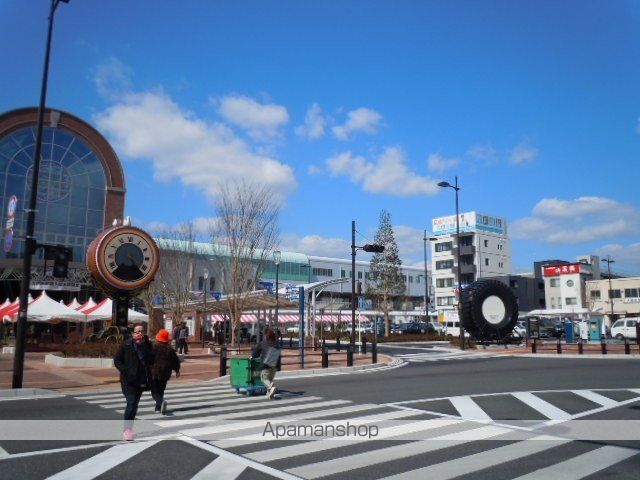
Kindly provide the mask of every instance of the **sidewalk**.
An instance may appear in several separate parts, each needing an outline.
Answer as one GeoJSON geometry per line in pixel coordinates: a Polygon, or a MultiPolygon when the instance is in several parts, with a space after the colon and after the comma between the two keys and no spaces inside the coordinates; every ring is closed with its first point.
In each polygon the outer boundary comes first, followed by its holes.
{"type": "MultiPolygon", "coordinates": [[[[43,363],[46,353],[40,352],[27,352],[25,356],[23,388],[41,388],[53,390],[82,390],[89,387],[102,388],[115,387],[119,386],[119,374],[115,368],[95,368],[59,367],[43,363]]],[[[190,382],[201,380],[211,380],[219,376],[219,354],[212,355],[207,348],[190,346],[189,353],[182,361],[180,378],[171,377],[171,384],[190,382]]],[[[10,389],[12,384],[13,364],[13,355],[0,355],[0,389],[10,389]]],[[[282,349],[282,371],[300,370],[298,350],[282,349]]],[[[314,352],[312,348],[306,348],[305,353],[305,370],[319,370],[321,366],[320,349],[314,352]]],[[[346,367],[346,354],[344,350],[339,353],[330,355],[329,367],[346,367]]],[[[369,350],[367,355],[354,354],[354,366],[371,365],[371,356],[369,350]]],[[[392,360],[384,355],[378,355],[378,363],[388,363],[392,360]]],[[[242,352],[242,357],[248,354],[242,352]]],[[[229,354],[229,359],[234,356],[229,354]]]]}

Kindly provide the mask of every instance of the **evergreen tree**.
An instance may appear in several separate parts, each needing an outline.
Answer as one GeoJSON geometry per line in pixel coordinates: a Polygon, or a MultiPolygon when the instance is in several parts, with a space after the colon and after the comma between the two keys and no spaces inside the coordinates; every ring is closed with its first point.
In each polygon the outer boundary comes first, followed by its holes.
{"type": "Polygon", "coordinates": [[[401,261],[391,222],[391,215],[386,210],[381,210],[380,221],[373,243],[384,246],[384,252],[374,254],[370,262],[370,277],[367,281],[367,293],[373,297],[376,305],[384,314],[385,328],[385,336],[389,336],[391,323],[389,314],[393,307],[393,298],[404,294],[406,287],[405,279],[401,272],[401,261]]]}

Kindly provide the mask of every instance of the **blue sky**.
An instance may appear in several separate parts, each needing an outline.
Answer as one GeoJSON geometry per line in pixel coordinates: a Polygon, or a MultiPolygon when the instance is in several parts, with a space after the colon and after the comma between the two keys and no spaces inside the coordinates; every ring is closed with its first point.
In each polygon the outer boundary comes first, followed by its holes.
{"type": "MultiPolygon", "coordinates": [[[[454,191],[438,189],[436,182],[459,175],[461,212],[475,210],[508,218],[515,272],[532,271],[532,261],[553,258],[573,259],[580,254],[612,255],[617,270],[640,275],[640,35],[640,4],[632,1],[511,2],[507,1],[362,1],[284,2],[74,0],[60,5],[56,15],[47,106],[71,112],[95,125],[111,142],[124,165],[128,187],[126,213],[146,227],[210,218],[217,187],[226,180],[241,177],[270,184],[286,203],[281,216],[282,248],[317,255],[349,257],[351,221],[356,219],[359,245],[373,239],[381,209],[390,211],[404,263],[422,264],[422,230],[431,226],[431,218],[454,213],[454,191]]],[[[5,0],[0,3],[0,38],[1,42],[0,111],[38,104],[49,0],[5,0]]]]}

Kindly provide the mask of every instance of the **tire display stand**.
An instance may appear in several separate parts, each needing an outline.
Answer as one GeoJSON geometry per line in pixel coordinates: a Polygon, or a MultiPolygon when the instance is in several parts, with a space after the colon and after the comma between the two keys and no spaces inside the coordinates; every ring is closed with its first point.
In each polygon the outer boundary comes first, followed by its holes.
{"type": "Polygon", "coordinates": [[[469,332],[475,339],[483,342],[488,341],[502,341],[510,336],[518,320],[518,306],[517,299],[508,286],[498,280],[479,280],[464,288],[461,293],[460,304],[461,323],[465,331],[469,332]]]}

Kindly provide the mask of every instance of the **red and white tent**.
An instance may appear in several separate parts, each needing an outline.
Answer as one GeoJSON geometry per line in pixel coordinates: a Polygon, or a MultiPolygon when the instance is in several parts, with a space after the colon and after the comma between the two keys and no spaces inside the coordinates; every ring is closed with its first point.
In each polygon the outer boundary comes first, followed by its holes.
{"type": "Polygon", "coordinates": [[[95,307],[96,305],[95,301],[90,296],[89,300],[80,306],[76,308],[76,310],[82,313],[84,313],[84,311],[95,307]]]}
{"type": "MultiPolygon", "coordinates": [[[[28,321],[42,322],[59,321],[82,322],[86,321],[84,315],[54,300],[47,296],[45,291],[42,291],[41,295],[29,303],[27,313],[28,317],[28,321]]],[[[3,318],[9,317],[11,321],[16,321],[19,309],[19,304],[17,304],[3,313],[3,318]]]]}
{"type": "Polygon", "coordinates": [[[67,307],[77,310],[82,306],[77,300],[77,298],[74,298],[68,305],[67,303],[67,307]]]}
{"type": "MultiPolygon", "coordinates": [[[[108,320],[112,319],[113,313],[113,301],[109,298],[105,298],[105,299],[93,307],[91,308],[84,308],[80,311],[86,316],[86,321],[108,320]]],[[[128,318],[129,322],[148,322],[148,315],[129,309],[128,312],[128,318]]]]}

